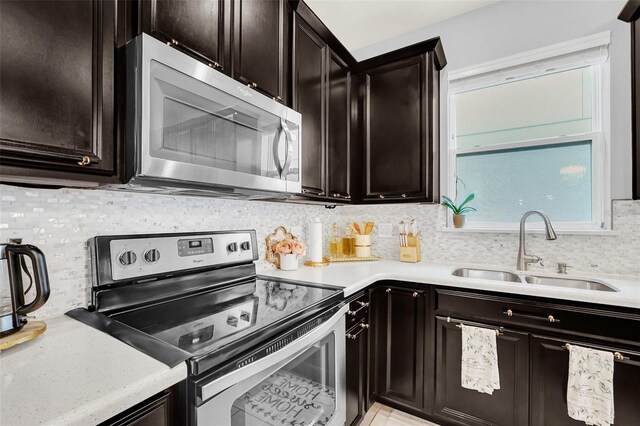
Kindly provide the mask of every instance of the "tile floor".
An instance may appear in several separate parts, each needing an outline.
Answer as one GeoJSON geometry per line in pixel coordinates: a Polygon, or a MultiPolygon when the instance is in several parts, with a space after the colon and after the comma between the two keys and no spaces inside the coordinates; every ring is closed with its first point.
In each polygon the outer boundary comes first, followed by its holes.
{"type": "Polygon", "coordinates": [[[360,426],[438,426],[437,424],[403,412],[381,404],[376,402],[374,403],[366,414],[360,426]]]}

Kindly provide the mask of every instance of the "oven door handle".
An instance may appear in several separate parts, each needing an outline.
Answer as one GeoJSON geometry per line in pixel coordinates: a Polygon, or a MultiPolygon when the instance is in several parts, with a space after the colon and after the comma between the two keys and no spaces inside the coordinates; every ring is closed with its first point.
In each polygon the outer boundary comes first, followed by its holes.
{"type": "MultiPolygon", "coordinates": [[[[330,332],[335,326],[344,316],[349,307],[345,304],[328,320],[312,331],[301,337],[290,344],[275,352],[241,368],[205,384],[196,386],[196,391],[197,395],[203,403],[212,397],[240,382],[265,370],[280,364],[284,365],[287,363],[300,352],[304,350],[330,332]]],[[[344,329],[341,329],[342,335],[336,337],[344,340],[344,329]]]]}

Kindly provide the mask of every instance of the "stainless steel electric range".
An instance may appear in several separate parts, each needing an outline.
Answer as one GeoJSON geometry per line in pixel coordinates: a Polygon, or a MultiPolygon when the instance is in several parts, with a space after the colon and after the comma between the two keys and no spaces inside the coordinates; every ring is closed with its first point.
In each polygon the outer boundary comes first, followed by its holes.
{"type": "Polygon", "coordinates": [[[345,311],[342,289],[299,282],[268,279],[257,276],[254,261],[259,258],[255,230],[237,231],[136,235],[98,236],[90,241],[92,261],[92,304],[89,309],[75,309],[66,314],[115,337],[172,367],[187,362],[189,374],[181,395],[187,423],[198,425],[343,425],[345,420],[345,311]]]}

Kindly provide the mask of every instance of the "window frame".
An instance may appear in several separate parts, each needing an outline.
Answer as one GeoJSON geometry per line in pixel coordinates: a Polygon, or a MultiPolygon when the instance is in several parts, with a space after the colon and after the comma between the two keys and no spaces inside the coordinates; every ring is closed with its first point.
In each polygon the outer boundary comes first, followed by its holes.
{"type": "MultiPolygon", "coordinates": [[[[571,233],[598,232],[611,230],[610,167],[610,75],[608,49],[610,42],[610,32],[606,32],[501,59],[448,74],[447,119],[445,142],[446,162],[443,186],[444,193],[457,195],[457,156],[470,153],[500,151],[507,149],[541,146],[548,146],[590,140],[592,149],[592,161],[591,165],[592,191],[591,222],[553,222],[555,230],[571,233]],[[528,140],[478,147],[456,148],[456,135],[455,96],[459,93],[586,67],[590,67],[592,71],[592,132],[528,140]],[[592,52],[586,55],[586,59],[581,59],[582,52],[592,52]],[[593,52],[599,50],[595,57],[593,52]]],[[[489,231],[513,231],[519,228],[519,222],[492,222],[467,221],[464,227],[468,230],[489,231]]],[[[543,229],[542,222],[533,222],[527,226],[532,229],[543,229]]],[[[453,228],[452,215],[447,215],[447,228],[453,228]]]]}

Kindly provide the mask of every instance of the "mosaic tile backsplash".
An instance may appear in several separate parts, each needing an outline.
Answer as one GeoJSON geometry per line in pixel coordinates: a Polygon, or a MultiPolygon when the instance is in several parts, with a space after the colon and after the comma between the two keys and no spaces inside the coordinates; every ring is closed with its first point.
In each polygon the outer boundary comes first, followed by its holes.
{"type": "MultiPolygon", "coordinates": [[[[481,263],[512,268],[518,248],[518,234],[461,233],[442,231],[446,226],[447,210],[437,205],[346,206],[330,210],[322,206],[297,204],[129,193],[101,190],[61,189],[35,189],[0,185],[0,241],[21,236],[23,242],[38,245],[46,255],[52,290],[51,296],[46,305],[35,313],[36,318],[58,317],[73,308],[88,305],[90,285],[88,239],[97,235],[238,229],[256,229],[260,248],[260,257],[264,257],[263,237],[279,225],[284,225],[305,240],[307,223],[318,216],[324,225],[325,243],[330,233],[331,224],[337,222],[341,231],[347,222],[368,220],[393,224],[393,237],[380,237],[373,233],[373,252],[386,258],[397,259],[397,224],[401,219],[418,218],[422,237],[423,261],[481,263]]],[[[546,260],[544,269],[552,271],[556,262],[565,262],[572,266],[571,271],[628,275],[640,278],[640,201],[616,201],[613,206],[615,235],[560,235],[556,241],[546,241],[541,234],[527,235],[527,249],[546,260]]]]}

